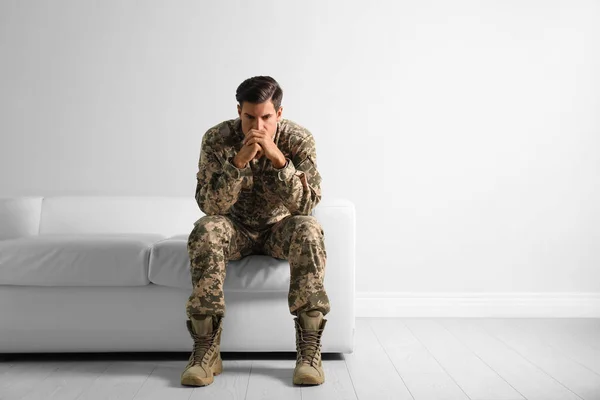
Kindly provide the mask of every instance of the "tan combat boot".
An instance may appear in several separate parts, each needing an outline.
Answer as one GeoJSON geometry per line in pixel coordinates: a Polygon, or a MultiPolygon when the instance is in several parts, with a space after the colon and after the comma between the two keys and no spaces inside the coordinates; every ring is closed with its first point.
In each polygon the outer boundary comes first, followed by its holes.
{"type": "Polygon", "coordinates": [[[317,310],[311,310],[311,311],[299,313],[299,317],[294,318],[296,331],[296,336],[297,358],[293,378],[293,384],[302,385],[315,385],[324,383],[325,378],[321,358],[321,337],[327,320],[323,319],[323,314],[317,310]]]}
{"type": "Polygon", "coordinates": [[[186,322],[187,328],[194,341],[194,346],[187,365],[181,376],[181,384],[192,386],[204,386],[213,383],[214,379],[213,375],[219,375],[222,371],[222,360],[220,354],[220,339],[222,328],[222,317],[207,315],[190,318],[186,322]]]}

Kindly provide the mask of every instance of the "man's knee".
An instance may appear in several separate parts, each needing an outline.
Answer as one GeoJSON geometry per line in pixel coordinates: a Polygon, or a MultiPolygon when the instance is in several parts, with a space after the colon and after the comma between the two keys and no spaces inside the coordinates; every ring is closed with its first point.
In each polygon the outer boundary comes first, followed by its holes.
{"type": "Polygon", "coordinates": [[[314,216],[299,215],[295,215],[290,217],[291,218],[292,230],[294,233],[297,240],[323,240],[324,232],[321,225],[318,221],[314,216]]]}
{"type": "Polygon", "coordinates": [[[198,220],[188,238],[188,251],[195,249],[213,249],[217,246],[229,241],[229,236],[231,235],[230,222],[225,216],[217,215],[213,215],[209,216],[204,216],[198,220]]]}

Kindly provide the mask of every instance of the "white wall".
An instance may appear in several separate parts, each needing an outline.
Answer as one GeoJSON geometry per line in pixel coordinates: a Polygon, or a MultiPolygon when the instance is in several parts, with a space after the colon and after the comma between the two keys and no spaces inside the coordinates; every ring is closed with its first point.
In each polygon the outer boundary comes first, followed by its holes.
{"type": "Polygon", "coordinates": [[[208,127],[236,115],[235,89],[244,79],[256,75],[272,75],[284,88],[283,115],[308,127],[316,138],[325,197],[351,199],[357,207],[357,291],[363,294],[413,292],[535,292],[600,292],[600,14],[598,1],[350,1],[231,1],[211,2],[189,1],[2,1],[0,7],[0,195],[39,195],[80,194],[193,196],[201,137],[208,127]]]}

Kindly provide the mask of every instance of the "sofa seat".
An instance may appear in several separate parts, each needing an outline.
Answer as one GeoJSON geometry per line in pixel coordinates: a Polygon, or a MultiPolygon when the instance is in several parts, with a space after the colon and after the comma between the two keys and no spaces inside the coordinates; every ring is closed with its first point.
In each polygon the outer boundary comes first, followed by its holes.
{"type": "Polygon", "coordinates": [[[32,236],[0,241],[0,285],[49,286],[141,286],[149,284],[148,273],[148,260],[153,244],[165,238],[164,235],[149,233],[108,233],[104,234],[49,234],[32,236]]]}
{"type": "MultiPolygon", "coordinates": [[[[274,258],[266,255],[251,255],[238,260],[229,260],[226,269],[226,276],[223,291],[228,292],[288,292],[290,281],[290,267],[288,261],[274,258]]],[[[182,234],[162,240],[154,244],[151,253],[149,263],[149,280],[155,284],[168,287],[185,289],[191,293],[193,287],[191,281],[190,261],[187,251],[188,234],[182,234]]]]}

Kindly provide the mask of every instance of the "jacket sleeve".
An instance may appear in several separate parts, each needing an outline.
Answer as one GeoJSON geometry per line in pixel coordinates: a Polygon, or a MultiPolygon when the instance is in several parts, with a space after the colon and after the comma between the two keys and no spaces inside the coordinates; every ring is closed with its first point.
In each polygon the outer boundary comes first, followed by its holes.
{"type": "Polygon", "coordinates": [[[253,177],[251,168],[248,163],[244,169],[238,169],[233,163],[233,156],[227,156],[225,150],[222,145],[215,143],[209,130],[203,137],[198,167],[195,197],[197,203],[201,211],[206,215],[220,215],[227,214],[232,206],[237,202],[241,189],[245,187],[251,187],[253,177]]]}
{"type": "Polygon", "coordinates": [[[286,165],[280,169],[272,168],[272,175],[268,181],[267,189],[278,196],[292,215],[311,215],[314,208],[321,201],[321,184],[322,178],[317,169],[316,146],[313,136],[309,135],[300,142],[290,158],[286,156],[286,165]]]}

